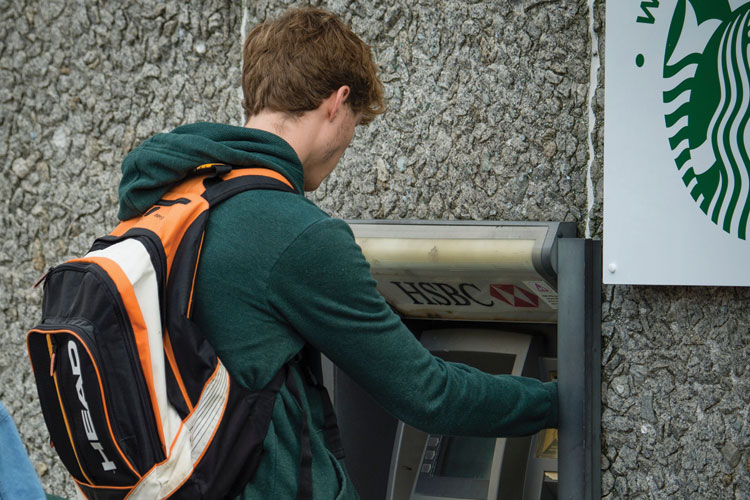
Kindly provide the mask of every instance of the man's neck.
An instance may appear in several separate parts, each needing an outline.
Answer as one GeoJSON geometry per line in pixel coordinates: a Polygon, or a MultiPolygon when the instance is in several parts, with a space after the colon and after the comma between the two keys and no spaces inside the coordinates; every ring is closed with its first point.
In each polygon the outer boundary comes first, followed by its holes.
{"type": "Polygon", "coordinates": [[[308,158],[312,152],[317,139],[316,133],[319,129],[317,122],[317,114],[314,109],[297,117],[283,112],[263,111],[249,118],[243,127],[266,131],[281,137],[294,149],[302,164],[305,165],[308,158]]]}

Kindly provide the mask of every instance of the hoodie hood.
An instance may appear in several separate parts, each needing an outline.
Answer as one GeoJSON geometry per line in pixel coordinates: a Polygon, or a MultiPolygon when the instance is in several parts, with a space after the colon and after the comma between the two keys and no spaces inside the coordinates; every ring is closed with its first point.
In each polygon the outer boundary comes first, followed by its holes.
{"type": "Polygon", "coordinates": [[[122,162],[122,177],[119,187],[119,220],[126,220],[143,214],[152,206],[175,184],[187,177],[195,167],[208,163],[222,163],[236,167],[263,166],[281,174],[290,181],[298,193],[303,194],[304,176],[301,161],[288,143],[276,135],[256,129],[204,122],[179,127],[168,133],[157,134],[144,142],[129,153],[122,162]]]}

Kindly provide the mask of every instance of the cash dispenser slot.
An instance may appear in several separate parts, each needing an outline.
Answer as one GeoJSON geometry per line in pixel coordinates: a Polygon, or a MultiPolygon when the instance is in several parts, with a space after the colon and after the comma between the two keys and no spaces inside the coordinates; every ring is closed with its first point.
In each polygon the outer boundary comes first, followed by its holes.
{"type": "Polygon", "coordinates": [[[572,223],[459,222],[449,221],[349,221],[382,295],[429,352],[447,361],[463,363],[489,373],[531,376],[546,381],[557,379],[561,370],[560,430],[545,430],[531,437],[501,438],[431,435],[394,420],[345,374],[331,366],[327,381],[333,393],[347,457],[347,468],[363,500],[551,500],[559,498],[595,499],[600,489],[597,379],[598,375],[597,277],[588,270],[596,269],[600,248],[588,239],[583,247],[562,240],[577,241],[572,223]],[[586,329],[585,339],[570,330],[586,329]]]}

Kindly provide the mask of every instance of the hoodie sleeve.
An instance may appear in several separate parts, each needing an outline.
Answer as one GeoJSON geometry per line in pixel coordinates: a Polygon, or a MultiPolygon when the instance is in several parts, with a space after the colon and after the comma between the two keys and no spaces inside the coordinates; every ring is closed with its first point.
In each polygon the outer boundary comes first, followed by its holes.
{"type": "Polygon", "coordinates": [[[490,375],[465,365],[446,362],[432,355],[422,346],[394,313],[376,289],[369,267],[348,226],[339,219],[323,219],[311,225],[288,246],[272,269],[267,298],[272,308],[298,331],[305,340],[320,350],[371,394],[381,405],[398,418],[413,426],[432,433],[484,436],[507,436],[528,435],[541,429],[557,426],[557,385],[528,378],[503,375],[490,375]]]}

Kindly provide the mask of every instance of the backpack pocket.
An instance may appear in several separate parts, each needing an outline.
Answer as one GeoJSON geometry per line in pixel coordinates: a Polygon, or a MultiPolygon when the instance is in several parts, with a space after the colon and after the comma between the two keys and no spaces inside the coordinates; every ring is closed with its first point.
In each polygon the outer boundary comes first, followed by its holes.
{"type": "Polygon", "coordinates": [[[45,289],[59,297],[53,306],[45,299],[43,323],[28,332],[27,343],[43,413],[54,447],[68,470],[82,484],[110,487],[131,487],[152,467],[166,458],[153,405],[151,401],[137,347],[125,308],[107,274],[93,263],[67,263],[52,270],[45,283],[45,289]]]}
{"type": "Polygon", "coordinates": [[[79,482],[90,484],[127,486],[134,484],[140,476],[120,446],[110,417],[111,406],[105,379],[101,373],[107,369],[99,362],[95,346],[91,344],[92,330],[91,325],[59,328],[52,325],[43,325],[28,332],[28,347],[37,383],[43,413],[53,445],[66,467],[79,482]]]}

